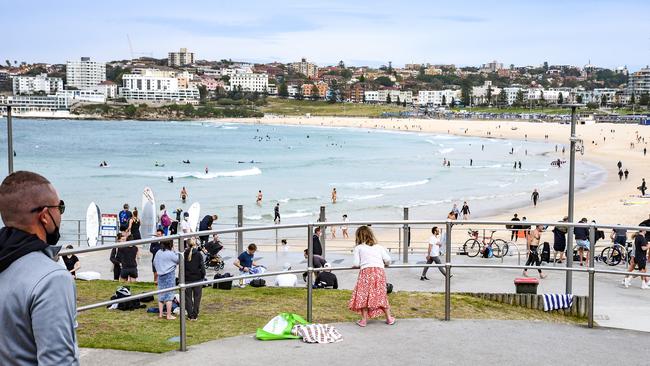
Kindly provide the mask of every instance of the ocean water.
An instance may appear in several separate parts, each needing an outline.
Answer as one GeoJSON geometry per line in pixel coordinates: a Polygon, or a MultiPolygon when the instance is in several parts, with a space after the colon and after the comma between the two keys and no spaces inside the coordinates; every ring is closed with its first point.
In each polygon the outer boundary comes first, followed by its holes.
{"type": "MultiPolygon", "coordinates": [[[[169,210],[186,209],[194,202],[200,202],[203,214],[218,213],[221,223],[235,223],[238,203],[244,205],[245,222],[249,224],[272,223],[274,204],[280,203],[283,223],[316,221],[320,205],[326,206],[328,221],[340,220],[343,213],[352,220],[375,219],[401,219],[404,207],[409,207],[411,219],[444,219],[454,203],[468,202],[474,216],[490,214],[528,204],[534,187],[539,190],[541,200],[567,193],[568,187],[568,166],[556,167],[549,165],[556,158],[555,143],[534,142],[349,128],[251,125],[232,123],[46,120],[14,119],[15,170],[32,170],[42,174],[52,181],[67,205],[65,219],[84,219],[87,206],[92,201],[96,202],[103,213],[117,213],[124,202],[139,208],[144,187],[152,187],[158,203],[165,203],[169,210]],[[187,204],[181,202],[179,192],[183,186],[189,191],[187,204]],[[258,190],[262,190],[265,198],[261,207],[254,204],[258,190]],[[329,202],[333,187],[338,190],[338,203],[329,202]],[[522,169],[512,169],[515,161],[522,161],[522,169]],[[451,167],[442,167],[445,158],[451,161],[451,167]],[[169,176],[175,177],[173,184],[166,181],[169,176]],[[110,167],[98,167],[105,160],[110,167]]],[[[583,188],[597,184],[606,175],[602,169],[589,163],[579,161],[576,168],[576,187],[583,188]]],[[[3,177],[7,171],[6,131],[3,127],[0,139],[0,169],[3,177]]]]}

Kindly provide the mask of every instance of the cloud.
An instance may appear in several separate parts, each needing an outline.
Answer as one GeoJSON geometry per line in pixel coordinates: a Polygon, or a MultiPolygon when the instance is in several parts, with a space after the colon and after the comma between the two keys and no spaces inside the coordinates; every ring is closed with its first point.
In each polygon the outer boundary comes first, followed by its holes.
{"type": "Polygon", "coordinates": [[[442,16],[437,16],[432,18],[442,20],[454,22],[469,23],[481,23],[486,22],[489,20],[486,18],[473,16],[457,15],[446,15],[442,16]]]}

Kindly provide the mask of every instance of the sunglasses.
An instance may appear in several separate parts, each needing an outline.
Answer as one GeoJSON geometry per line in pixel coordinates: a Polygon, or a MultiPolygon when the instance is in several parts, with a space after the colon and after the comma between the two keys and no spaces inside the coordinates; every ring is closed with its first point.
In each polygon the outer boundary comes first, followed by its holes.
{"type": "Polygon", "coordinates": [[[61,212],[59,213],[62,214],[65,212],[65,204],[63,200],[60,200],[59,204],[57,205],[51,206],[53,205],[47,206],[49,205],[44,206],[40,206],[35,208],[30,211],[32,213],[38,212],[45,208],[59,208],[57,209],[61,212]]]}

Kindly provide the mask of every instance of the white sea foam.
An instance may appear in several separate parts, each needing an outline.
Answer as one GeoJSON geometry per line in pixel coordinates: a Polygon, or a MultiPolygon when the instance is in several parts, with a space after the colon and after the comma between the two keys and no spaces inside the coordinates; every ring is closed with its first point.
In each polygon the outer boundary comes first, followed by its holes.
{"type": "Polygon", "coordinates": [[[439,154],[447,154],[452,152],[456,149],[452,148],[443,148],[438,150],[439,154]]]}
{"type": "Polygon", "coordinates": [[[342,187],[354,189],[365,189],[369,190],[380,189],[384,190],[387,189],[394,189],[413,186],[423,185],[429,183],[430,177],[422,180],[406,182],[377,181],[360,182],[338,183],[331,183],[330,186],[338,187],[342,187]]]}
{"type": "Polygon", "coordinates": [[[249,215],[251,216],[244,215],[244,219],[253,221],[257,221],[262,220],[262,216],[260,215],[249,215]]]}
{"type": "Polygon", "coordinates": [[[348,202],[352,202],[362,200],[367,200],[377,198],[384,196],[384,194],[377,194],[373,195],[352,195],[346,196],[346,197],[344,201],[348,202]]]}

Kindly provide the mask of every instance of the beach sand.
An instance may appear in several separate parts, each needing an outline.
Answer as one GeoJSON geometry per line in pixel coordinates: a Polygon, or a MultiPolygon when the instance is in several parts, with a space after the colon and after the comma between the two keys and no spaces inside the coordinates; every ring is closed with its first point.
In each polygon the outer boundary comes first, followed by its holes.
{"type": "MultiPolygon", "coordinates": [[[[650,141],[650,127],[634,124],[577,124],[576,135],[584,141],[584,155],[576,153],[576,160],[587,161],[601,166],[607,173],[605,180],[595,187],[576,192],[574,214],[575,222],[584,217],[599,223],[636,225],[647,218],[650,211],[650,200],[634,197],[641,194],[637,188],[641,183],[641,178],[650,178],[650,174],[646,175],[650,166],[650,155],[644,157],[643,150],[650,141]],[[619,181],[617,164],[618,160],[623,163],[623,169],[628,169],[630,173],[628,180],[619,181]],[[636,135],[646,138],[644,142],[637,143],[636,135]],[[624,201],[639,202],[631,205],[624,205],[624,201]],[[629,148],[632,141],[635,145],[634,149],[629,148]]],[[[269,116],[265,118],[237,120],[238,123],[258,123],[270,125],[298,125],[340,127],[351,127],[444,134],[530,141],[548,141],[549,162],[559,158],[568,162],[561,167],[568,175],[570,124],[536,122],[468,120],[413,119],[382,119],[326,117],[281,117],[269,116]],[[562,155],[562,146],[566,147],[566,152],[562,155]],[[559,152],[554,152],[557,143],[559,152]]],[[[526,216],[529,221],[557,221],[568,214],[568,195],[548,200],[544,199],[544,192],[540,190],[540,200],[537,207],[533,207],[532,200],[528,206],[487,217],[472,216],[472,219],[499,220],[510,220],[515,212],[521,217],[526,216]]],[[[414,241],[423,242],[428,235],[426,230],[419,230],[413,234],[414,241]]],[[[552,234],[548,231],[542,239],[552,242],[552,234]]],[[[511,160],[525,160],[524,156],[515,155],[511,160]]],[[[472,202],[468,202],[471,208],[472,202]]]]}

